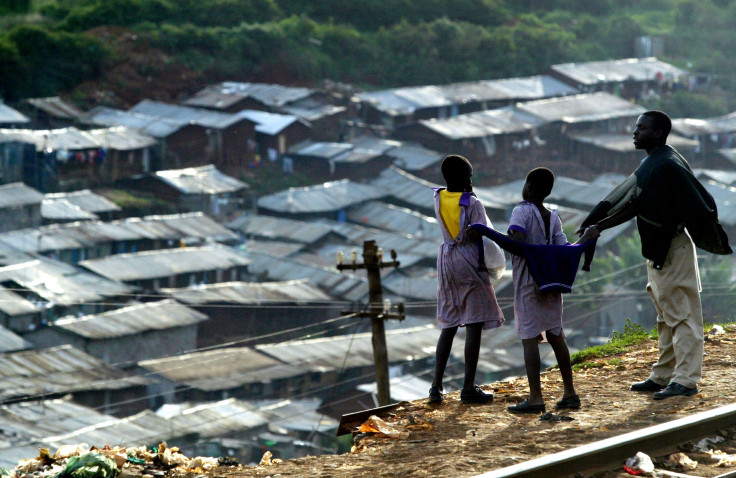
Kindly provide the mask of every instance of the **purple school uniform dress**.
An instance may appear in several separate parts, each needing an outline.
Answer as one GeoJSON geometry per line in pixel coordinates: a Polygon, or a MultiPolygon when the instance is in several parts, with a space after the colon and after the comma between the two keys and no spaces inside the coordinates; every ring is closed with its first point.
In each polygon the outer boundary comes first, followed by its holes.
{"type": "Polygon", "coordinates": [[[439,189],[434,190],[434,203],[436,216],[442,235],[443,241],[439,248],[437,263],[438,278],[437,307],[437,315],[438,325],[441,329],[483,322],[483,329],[489,329],[501,326],[504,322],[503,313],[498,305],[488,272],[478,270],[479,259],[478,246],[473,242],[466,240],[465,230],[468,225],[475,223],[487,224],[484,207],[478,199],[470,194],[463,194],[460,200],[461,207],[460,218],[460,232],[454,240],[445,227],[440,212],[440,198],[439,189]]]}
{"type": "MultiPolygon", "coordinates": [[[[561,292],[540,292],[526,264],[526,260],[520,256],[512,255],[512,270],[515,290],[514,307],[517,334],[520,339],[531,339],[537,337],[544,331],[550,331],[556,335],[563,334],[562,325],[563,300],[561,292]]],[[[529,244],[550,244],[563,245],[568,243],[558,214],[553,210],[550,220],[550,237],[548,243],[545,231],[544,221],[537,207],[526,201],[522,201],[513,210],[510,221],[509,231],[517,230],[525,234],[525,242],[529,244]]]]}

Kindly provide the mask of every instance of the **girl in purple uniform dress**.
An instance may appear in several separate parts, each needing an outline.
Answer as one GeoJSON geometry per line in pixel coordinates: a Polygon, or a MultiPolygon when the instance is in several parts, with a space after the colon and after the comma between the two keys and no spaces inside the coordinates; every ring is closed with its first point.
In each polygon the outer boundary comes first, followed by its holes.
{"type": "MultiPolygon", "coordinates": [[[[516,413],[537,413],[546,411],[541,389],[540,372],[541,367],[538,343],[546,339],[552,347],[562,376],[564,387],[563,396],[556,404],[557,408],[580,408],[580,399],[574,388],[570,356],[562,326],[562,296],[560,292],[540,291],[531,274],[523,257],[512,255],[513,275],[515,291],[514,305],[517,335],[522,340],[525,365],[530,391],[529,398],[516,405],[508,407],[509,411],[516,413]]],[[[513,209],[509,227],[509,234],[513,239],[530,244],[549,244],[562,245],[568,243],[557,211],[549,211],[542,202],[551,193],[554,182],[554,174],[548,168],[535,168],[528,173],[522,192],[523,201],[513,209]]],[[[599,235],[594,228],[589,228],[577,242],[583,243],[599,235]]]]}
{"type": "MultiPolygon", "coordinates": [[[[455,335],[459,327],[466,327],[465,350],[465,375],[461,398],[462,403],[490,403],[494,394],[484,392],[474,383],[479,353],[482,330],[501,326],[504,321],[503,314],[497,303],[494,290],[490,282],[491,271],[479,269],[480,254],[477,242],[482,239],[477,236],[472,239],[466,236],[467,225],[481,223],[490,226],[483,205],[472,192],[472,166],[466,158],[456,155],[449,155],[442,161],[441,170],[448,187],[436,189],[434,195],[435,214],[442,234],[443,241],[439,249],[437,262],[438,280],[438,293],[437,320],[441,331],[437,346],[434,378],[429,393],[429,403],[440,403],[443,399],[443,376],[455,335]]],[[[501,259],[504,255],[499,251],[501,259]]]]}

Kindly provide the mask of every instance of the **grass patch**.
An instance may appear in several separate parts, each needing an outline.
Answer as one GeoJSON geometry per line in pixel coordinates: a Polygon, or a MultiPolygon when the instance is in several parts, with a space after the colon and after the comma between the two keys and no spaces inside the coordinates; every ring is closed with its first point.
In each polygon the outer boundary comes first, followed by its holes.
{"type": "MultiPolygon", "coordinates": [[[[647,331],[639,324],[633,323],[628,318],[621,332],[614,331],[610,340],[608,343],[584,349],[572,355],[571,360],[573,366],[583,364],[595,360],[623,353],[629,346],[638,344],[657,337],[656,330],[647,331]]],[[[603,366],[603,362],[593,362],[600,363],[599,367],[603,366]]],[[[621,363],[619,358],[618,365],[621,363]]],[[[590,368],[588,366],[583,368],[590,368]]]]}
{"type": "Polygon", "coordinates": [[[141,192],[131,192],[120,189],[106,189],[97,192],[116,204],[123,209],[122,215],[128,217],[140,217],[148,215],[163,214],[173,214],[178,212],[175,205],[169,202],[154,197],[141,192]]]}

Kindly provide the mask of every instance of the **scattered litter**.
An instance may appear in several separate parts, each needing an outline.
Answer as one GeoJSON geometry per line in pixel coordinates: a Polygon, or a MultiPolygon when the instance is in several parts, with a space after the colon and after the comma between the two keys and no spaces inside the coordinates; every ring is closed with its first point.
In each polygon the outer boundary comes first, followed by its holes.
{"type": "Polygon", "coordinates": [[[575,419],[569,416],[563,415],[559,415],[549,412],[547,412],[540,416],[540,421],[549,421],[553,422],[568,421],[572,421],[575,419]]]}
{"type": "Polygon", "coordinates": [[[360,427],[360,433],[375,433],[384,435],[392,438],[405,439],[409,437],[409,432],[402,432],[391,426],[379,417],[375,415],[371,415],[360,427]]]}
{"type": "Polygon", "coordinates": [[[697,442],[689,442],[683,443],[680,447],[683,451],[688,452],[697,452],[708,453],[712,450],[716,448],[714,445],[721,442],[726,440],[721,436],[715,436],[713,437],[708,437],[704,438],[697,442]]]}
{"type": "Polygon", "coordinates": [[[262,457],[260,461],[259,466],[269,466],[280,463],[283,461],[280,459],[272,459],[273,454],[269,451],[266,451],[262,457]]]}
{"type": "Polygon", "coordinates": [[[725,332],[724,328],[720,325],[713,325],[713,326],[707,333],[707,335],[721,335],[725,334],[725,332]]]}
{"type": "Polygon", "coordinates": [[[90,446],[86,443],[80,443],[82,444],[69,445],[65,445],[61,446],[53,456],[55,460],[70,458],[74,456],[78,456],[83,455],[90,452],[90,446]]]}
{"type": "Polygon", "coordinates": [[[98,453],[86,453],[88,454],[74,456],[70,458],[62,471],[53,478],[114,478],[118,473],[118,468],[115,462],[110,458],[98,453]]]}
{"type": "Polygon", "coordinates": [[[674,468],[679,467],[686,470],[694,470],[697,466],[698,462],[691,459],[684,453],[675,453],[668,456],[666,460],[667,465],[674,468]]]}
{"type": "Polygon", "coordinates": [[[637,452],[635,456],[627,459],[623,470],[632,475],[641,475],[645,473],[650,473],[654,471],[654,465],[650,457],[646,454],[642,452],[637,452]]]}
{"type": "Polygon", "coordinates": [[[218,458],[208,457],[203,457],[199,456],[194,458],[190,460],[188,464],[189,468],[199,468],[203,470],[211,470],[219,466],[218,458]]]}
{"type": "MultiPolygon", "coordinates": [[[[237,460],[226,458],[197,457],[191,459],[181,453],[177,447],[169,447],[164,443],[149,448],[145,446],[134,447],[106,446],[99,448],[83,443],[62,446],[52,455],[47,448],[39,448],[39,454],[36,458],[23,460],[13,469],[7,470],[0,468],[0,478],[115,478],[126,466],[141,465],[154,469],[146,469],[142,477],[153,478],[165,476],[165,471],[176,469],[181,472],[194,471],[202,472],[212,470],[220,466],[239,466],[237,460]]],[[[274,464],[282,460],[273,460],[274,464]]]]}
{"type": "Polygon", "coordinates": [[[731,467],[736,466],[736,455],[726,453],[720,450],[713,450],[715,451],[708,452],[712,459],[719,461],[714,465],[717,467],[731,467]]]}

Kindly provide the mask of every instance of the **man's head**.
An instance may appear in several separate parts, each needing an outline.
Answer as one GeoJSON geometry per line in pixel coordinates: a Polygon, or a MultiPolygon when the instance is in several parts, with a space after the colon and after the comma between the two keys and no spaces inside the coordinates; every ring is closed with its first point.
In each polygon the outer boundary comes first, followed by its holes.
{"type": "Polygon", "coordinates": [[[473,173],[473,169],[469,160],[462,156],[458,155],[448,155],[443,160],[441,166],[442,174],[447,184],[448,190],[456,192],[472,191],[472,182],[471,178],[473,173]]]}
{"type": "Polygon", "coordinates": [[[666,144],[667,138],[671,130],[672,125],[671,120],[668,115],[660,111],[652,110],[644,113],[637,118],[636,126],[633,132],[633,141],[636,149],[643,149],[650,152],[658,146],[666,144]]]}
{"type": "Polygon", "coordinates": [[[533,202],[542,201],[551,193],[554,183],[554,174],[550,169],[543,167],[538,167],[531,170],[527,175],[522,194],[523,199],[533,202]]]}

